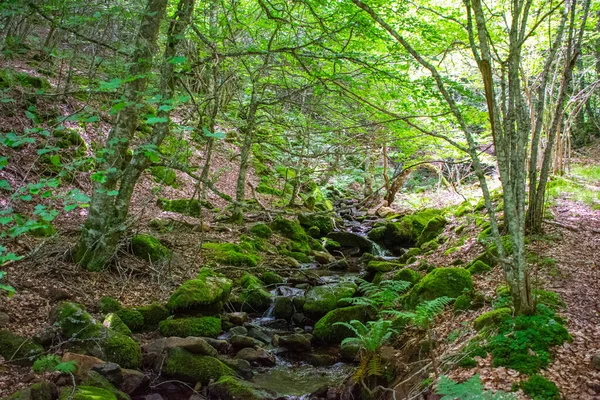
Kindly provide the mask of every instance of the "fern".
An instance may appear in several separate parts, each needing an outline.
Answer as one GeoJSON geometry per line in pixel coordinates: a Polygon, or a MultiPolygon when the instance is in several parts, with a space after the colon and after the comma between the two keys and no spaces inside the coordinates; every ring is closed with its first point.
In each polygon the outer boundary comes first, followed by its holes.
{"type": "Polygon", "coordinates": [[[61,362],[59,357],[53,354],[49,354],[51,355],[46,355],[39,358],[33,363],[32,369],[35,373],[52,372],[56,371],[65,374],[69,374],[74,372],[77,368],[77,364],[75,360],[65,362],[61,362]]]}
{"type": "Polygon", "coordinates": [[[400,302],[401,295],[411,286],[411,282],[389,280],[385,280],[377,284],[376,284],[359,279],[359,290],[364,296],[349,298],[344,298],[341,300],[349,304],[354,305],[368,306],[378,309],[395,308],[400,302]]]}
{"type": "Polygon", "coordinates": [[[475,375],[463,383],[456,383],[447,377],[442,375],[439,380],[436,393],[444,396],[439,400],[515,400],[518,398],[513,394],[500,391],[494,392],[484,389],[480,379],[479,375],[475,375]]]}
{"type": "Polygon", "coordinates": [[[420,329],[426,330],[431,324],[436,316],[441,313],[444,309],[453,299],[449,297],[443,296],[430,301],[425,301],[417,306],[414,312],[405,311],[385,310],[382,313],[397,317],[405,318],[411,321],[411,323],[420,329]]]}

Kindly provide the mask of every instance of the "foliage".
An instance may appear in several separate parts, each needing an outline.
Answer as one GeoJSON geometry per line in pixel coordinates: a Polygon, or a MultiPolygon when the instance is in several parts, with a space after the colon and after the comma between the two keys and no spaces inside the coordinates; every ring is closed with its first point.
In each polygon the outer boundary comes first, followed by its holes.
{"type": "Polygon", "coordinates": [[[452,302],[454,299],[443,296],[429,301],[425,301],[417,306],[414,312],[406,311],[385,310],[382,312],[397,318],[403,318],[408,320],[419,329],[426,330],[430,328],[436,316],[440,314],[448,304],[452,302]]]}
{"type": "Polygon", "coordinates": [[[52,372],[56,371],[65,374],[73,373],[77,368],[77,364],[76,360],[73,360],[65,362],[61,362],[61,358],[54,354],[50,354],[41,357],[37,359],[34,363],[32,367],[33,372],[38,373],[48,372],[52,372]]]}
{"type": "Polygon", "coordinates": [[[354,320],[364,323],[370,320],[374,319],[374,314],[370,308],[362,306],[352,306],[348,307],[338,308],[328,312],[325,316],[318,320],[314,327],[313,333],[314,337],[317,341],[328,343],[340,343],[345,339],[354,335],[354,331],[346,326],[337,324],[339,322],[344,322],[348,323],[354,320]]]}
{"type": "Polygon", "coordinates": [[[362,296],[356,297],[350,297],[342,298],[341,301],[352,305],[357,305],[371,307],[378,310],[389,309],[397,307],[401,300],[402,293],[409,289],[412,283],[398,280],[383,280],[378,284],[359,279],[359,292],[361,292],[362,296]]]}
{"type": "MultiPolygon", "coordinates": [[[[7,297],[12,297],[15,293],[15,289],[11,286],[6,284],[0,283],[0,293],[5,292],[9,296],[7,297]]],[[[6,272],[2,271],[0,271],[0,281],[6,274],[6,272]]]]}
{"type": "Polygon", "coordinates": [[[525,394],[529,395],[534,400],[559,400],[562,398],[558,389],[555,383],[540,375],[534,374],[528,380],[522,381],[519,385],[525,394]]]}
{"type": "Polygon", "coordinates": [[[479,375],[475,375],[463,383],[457,383],[442,374],[438,382],[436,393],[444,396],[439,400],[454,400],[458,399],[463,400],[515,400],[518,398],[513,394],[500,391],[494,392],[484,389],[479,375]]]}

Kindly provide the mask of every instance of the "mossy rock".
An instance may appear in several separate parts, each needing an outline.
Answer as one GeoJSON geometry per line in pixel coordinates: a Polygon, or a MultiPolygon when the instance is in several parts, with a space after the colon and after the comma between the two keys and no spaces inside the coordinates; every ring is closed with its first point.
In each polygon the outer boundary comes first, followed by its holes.
{"type": "Polygon", "coordinates": [[[293,251],[292,252],[288,252],[288,254],[283,254],[281,255],[286,255],[291,257],[295,259],[299,262],[303,264],[311,263],[312,261],[310,257],[305,254],[301,252],[297,252],[293,251]]]}
{"type": "Polygon", "coordinates": [[[261,238],[268,239],[272,236],[272,232],[271,228],[267,225],[262,223],[258,223],[258,224],[253,225],[249,230],[250,233],[256,236],[261,238]]]}
{"type": "Polygon", "coordinates": [[[407,261],[415,257],[422,254],[422,250],[421,249],[417,247],[412,247],[414,248],[411,248],[407,251],[399,258],[399,262],[410,263],[407,261]]]}
{"type": "Polygon", "coordinates": [[[107,361],[113,362],[118,364],[123,368],[132,369],[136,369],[141,366],[142,356],[139,344],[129,337],[125,335],[115,332],[109,332],[102,342],[101,346],[107,361]]]}
{"type": "Polygon", "coordinates": [[[131,400],[131,398],[125,393],[119,390],[108,381],[104,376],[99,373],[95,371],[89,371],[86,378],[81,382],[81,385],[103,389],[111,393],[119,400],[131,400]]]}
{"type": "Polygon", "coordinates": [[[103,314],[114,313],[118,311],[122,308],[121,304],[117,300],[113,298],[108,296],[105,296],[100,299],[98,306],[99,312],[103,314]]]}
{"type": "Polygon", "coordinates": [[[417,272],[410,268],[403,268],[394,275],[393,280],[400,281],[411,282],[409,283],[415,284],[421,279],[421,275],[417,272]]]}
{"type": "Polygon", "coordinates": [[[231,400],[264,400],[273,398],[270,394],[263,389],[259,388],[250,382],[236,378],[232,376],[223,376],[215,383],[209,386],[209,390],[212,395],[216,396],[215,398],[231,400]]]}
{"type": "Polygon", "coordinates": [[[406,297],[406,305],[410,308],[414,307],[422,301],[431,300],[444,296],[455,298],[461,295],[465,289],[469,291],[473,289],[473,283],[470,272],[463,268],[436,268],[420,280],[412,289],[406,297]]]}
{"type": "Polygon", "coordinates": [[[77,386],[77,387],[74,393],[72,387],[64,387],[62,388],[59,396],[59,400],[118,400],[114,393],[106,389],[89,386],[77,386]]]}
{"type": "Polygon", "coordinates": [[[322,251],[323,252],[327,251],[326,249],[321,242],[321,241],[311,237],[308,238],[308,243],[310,250],[318,251],[322,251]]]}
{"type": "Polygon", "coordinates": [[[74,338],[81,339],[85,339],[98,338],[102,336],[102,327],[81,305],[70,302],[63,302],[57,307],[54,319],[56,325],[60,327],[64,337],[68,339],[74,338]]]}
{"type": "Polygon", "coordinates": [[[472,205],[469,201],[465,201],[462,203],[454,210],[453,215],[456,217],[461,217],[465,215],[474,211],[474,209],[472,205]]]}
{"type": "Polygon", "coordinates": [[[481,274],[487,272],[491,270],[491,267],[487,264],[480,260],[476,260],[471,264],[470,265],[467,269],[471,274],[472,275],[481,274]]]}
{"type": "Polygon", "coordinates": [[[388,272],[402,268],[404,264],[388,261],[380,261],[374,260],[369,262],[366,268],[367,271],[375,273],[380,272],[388,272]]]}
{"type": "Polygon", "coordinates": [[[308,241],[308,237],[306,233],[300,224],[294,220],[286,219],[282,217],[277,217],[271,225],[272,229],[280,233],[284,236],[294,241],[305,243],[308,241]]]}
{"type": "Polygon", "coordinates": [[[369,239],[370,239],[376,242],[382,242],[384,238],[385,234],[387,228],[384,226],[379,226],[381,227],[376,227],[369,231],[367,235],[369,239]]]}
{"type": "Polygon", "coordinates": [[[174,199],[172,200],[161,198],[156,201],[158,206],[158,207],[165,211],[173,212],[191,216],[194,217],[199,217],[201,213],[202,208],[210,209],[214,209],[214,206],[210,203],[206,201],[201,201],[194,199],[174,199]]]}
{"type": "Polygon", "coordinates": [[[199,312],[203,314],[214,314],[220,312],[221,308],[231,292],[232,284],[231,280],[204,267],[200,272],[196,279],[190,280],[181,285],[171,296],[167,304],[167,308],[173,313],[182,312],[199,312]]]}
{"type": "Polygon", "coordinates": [[[7,400],[53,400],[55,397],[56,388],[54,384],[46,381],[41,381],[43,382],[36,383],[26,388],[20,390],[14,393],[10,396],[2,399],[7,400]]]}
{"type": "Polygon", "coordinates": [[[455,313],[457,313],[468,310],[473,309],[479,308],[483,306],[485,302],[485,298],[483,294],[479,292],[474,293],[466,293],[461,295],[457,297],[454,303],[453,309],[455,313]]]}
{"type": "Polygon", "coordinates": [[[143,328],[146,330],[152,330],[157,329],[160,322],[166,319],[170,316],[169,310],[164,306],[158,303],[154,302],[150,304],[133,309],[138,312],[142,315],[143,319],[143,328]]]}
{"type": "Polygon", "coordinates": [[[172,336],[181,337],[187,337],[191,336],[200,337],[217,337],[222,332],[221,321],[218,317],[195,317],[163,320],[159,324],[159,329],[162,336],[168,337],[172,336]]]}
{"type": "Polygon", "coordinates": [[[18,84],[23,87],[30,87],[36,89],[41,89],[45,90],[50,88],[51,86],[48,80],[44,78],[34,76],[24,72],[18,72],[8,68],[3,68],[5,69],[0,69],[0,88],[9,88],[18,84]]]}
{"type": "Polygon", "coordinates": [[[211,250],[211,255],[217,263],[226,265],[254,267],[258,264],[259,259],[258,255],[252,253],[249,248],[243,248],[243,246],[229,243],[204,243],[202,247],[204,249],[211,250]]]}
{"type": "Polygon", "coordinates": [[[263,288],[263,282],[259,280],[256,276],[246,273],[241,279],[241,285],[244,289],[239,297],[242,311],[255,312],[264,312],[270,307],[272,300],[272,295],[263,288]]]}
{"type": "Polygon", "coordinates": [[[133,254],[137,257],[144,260],[148,260],[152,262],[168,259],[171,257],[172,252],[168,248],[161,244],[159,240],[150,235],[144,234],[136,235],[131,239],[131,246],[133,254]]]}
{"type": "Polygon", "coordinates": [[[312,227],[316,227],[320,230],[318,236],[324,236],[333,231],[334,229],[333,218],[331,214],[313,213],[300,213],[298,216],[299,223],[303,228],[308,229],[312,227]]]}
{"type": "Polygon", "coordinates": [[[155,182],[163,184],[174,187],[177,187],[177,181],[176,183],[177,178],[176,174],[174,170],[163,166],[155,166],[150,169],[150,173],[154,178],[155,182]]]}
{"type": "Polygon", "coordinates": [[[122,334],[127,336],[131,336],[132,332],[129,327],[125,324],[117,314],[113,313],[106,314],[103,324],[104,326],[114,331],[122,334]]]}
{"type": "Polygon", "coordinates": [[[482,314],[475,319],[473,324],[475,329],[479,331],[480,330],[487,326],[497,326],[501,324],[505,321],[512,317],[513,313],[511,308],[499,308],[494,310],[489,311],[482,314]]]}
{"type": "Polygon", "coordinates": [[[30,365],[38,356],[42,354],[44,349],[39,345],[26,338],[13,334],[7,330],[0,330],[0,354],[5,360],[15,364],[24,365],[30,365]]]}
{"type": "Polygon", "coordinates": [[[319,228],[315,226],[312,226],[308,228],[307,227],[306,231],[309,236],[313,238],[320,238],[321,236],[321,232],[319,228]]]}
{"type": "Polygon", "coordinates": [[[274,285],[284,283],[284,281],[283,277],[282,277],[276,273],[271,271],[265,271],[261,276],[261,281],[266,285],[274,285]]]}
{"type": "Polygon", "coordinates": [[[133,309],[127,308],[123,308],[115,313],[129,329],[133,332],[138,332],[142,330],[144,326],[144,320],[143,316],[140,312],[133,309]]]}
{"type": "Polygon", "coordinates": [[[332,251],[341,249],[341,244],[338,242],[332,239],[326,237],[324,238],[323,239],[323,245],[322,245],[326,250],[330,252],[332,251]]]}
{"type": "Polygon", "coordinates": [[[315,320],[324,316],[324,315],[338,307],[338,301],[344,298],[353,296],[357,289],[357,285],[351,282],[343,282],[339,283],[312,287],[306,294],[306,299],[304,304],[303,311],[308,317],[315,320]]]}
{"type": "Polygon", "coordinates": [[[274,303],[273,315],[277,318],[289,320],[291,318],[295,311],[294,303],[292,298],[284,296],[280,296],[275,298],[274,303]]]}
{"type": "Polygon", "coordinates": [[[234,376],[234,371],[216,358],[209,356],[201,355],[197,355],[180,348],[174,348],[169,351],[167,359],[163,367],[163,371],[166,376],[180,380],[188,383],[195,384],[199,381],[202,385],[206,385],[213,381],[217,381],[224,376],[234,376]]]}
{"type": "Polygon", "coordinates": [[[353,320],[357,320],[365,323],[375,317],[373,310],[367,307],[361,306],[351,306],[333,310],[329,312],[316,323],[313,332],[315,340],[326,343],[339,343],[349,337],[353,337],[354,333],[346,327],[341,325],[334,325],[338,322],[344,322],[348,323],[353,320]]]}
{"type": "Polygon", "coordinates": [[[421,250],[426,253],[432,251],[436,250],[440,245],[439,241],[437,239],[433,239],[421,245],[421,250]]]}

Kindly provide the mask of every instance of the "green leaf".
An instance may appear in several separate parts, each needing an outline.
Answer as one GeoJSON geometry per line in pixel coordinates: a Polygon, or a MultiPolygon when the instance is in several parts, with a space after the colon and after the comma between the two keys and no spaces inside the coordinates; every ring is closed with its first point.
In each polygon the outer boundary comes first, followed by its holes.
{"type": "Polygon", "coordinates": [[[226,136],[224,132],[216,132],[212,133],[205,127],[202,128],[202,129],[205,136],[211,138],[215,138],[220,140],[225,138],[225,136],[226,136]]]}
{"type": "Polygon", "coordinates": [[[10,191],[11,189],[10,183],[8,181],[4,180],[0,180],[0,190],[6,190],[10,191]]]}
{"type": "Polygon", "coordinates": [[[118,195],[119,193],[119,191],[117,190],[110,190],[112,191],[108,191],[107,194],[109,196],[113,196],[113,197],[118,195]]]}
{"type": "Polygon", "coordinates": [[[185,61],[187,61],[185,56],[175,56],[177,57],[173,57],[169,62],[172,64],[182,64],[187,62],[185,61]]]}
{"type": "Polygon", "coordinates": [[[153,125],[159,123],[164,123],[168,122],[168,118],[162,117],[151,117],[147,119],[146,122],[149,125],[153,125]]]}

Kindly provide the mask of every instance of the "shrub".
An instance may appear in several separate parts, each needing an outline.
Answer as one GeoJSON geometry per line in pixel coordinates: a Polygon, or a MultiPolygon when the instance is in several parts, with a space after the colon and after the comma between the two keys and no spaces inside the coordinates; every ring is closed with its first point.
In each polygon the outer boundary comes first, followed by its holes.
{"type": "Polygon", "coordinates": [[[520,383],[520,387],[522,388],[523,392],[529,396],[534,400],[560,400],[561,396],[559,391],[555,383],[540,375],[532,375],[529,379],[520,383]]]}

